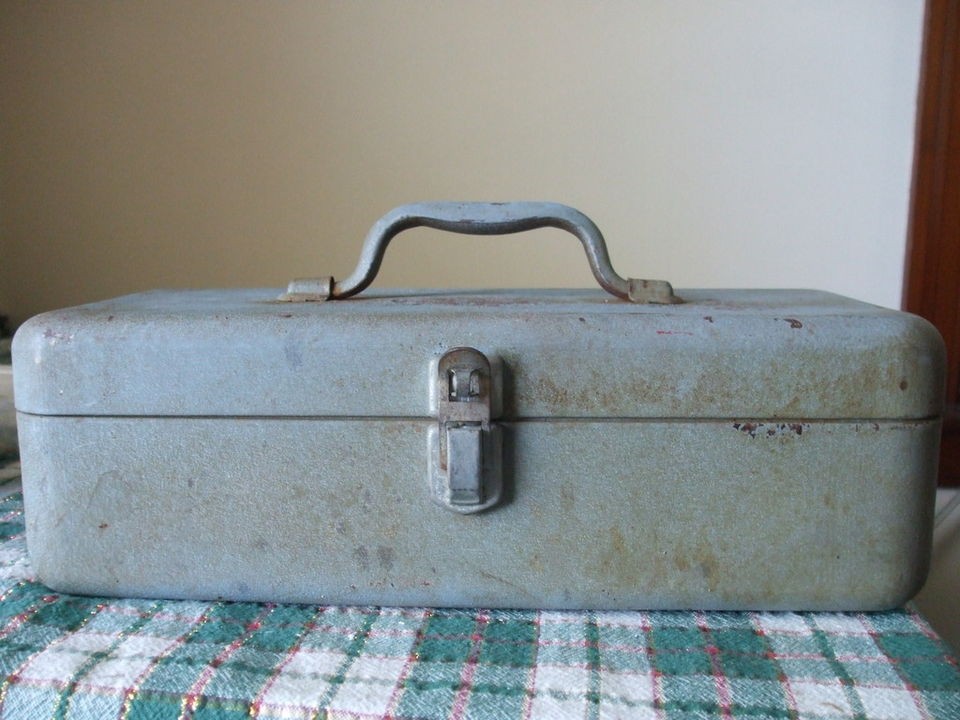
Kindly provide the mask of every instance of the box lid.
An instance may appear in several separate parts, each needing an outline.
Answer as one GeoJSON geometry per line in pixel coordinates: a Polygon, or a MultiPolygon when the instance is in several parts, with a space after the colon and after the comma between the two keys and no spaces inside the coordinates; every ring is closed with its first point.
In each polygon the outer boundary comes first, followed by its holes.
{"type": "Polygon", "coordinates": [[[682,305],[635,305],[598,290],[374,291],[343,301],[278,303],[279,289],[152,291],[39,315],[19,328],[13,350],[16,407],[20,412],[49,415],[154,416],[430,417],[433,364],[447,349],[470,345],[501,362],[502,406],[495,411],[502,420],[554,418],[921,419],[941,414],[944,365],[943,343],[933,326],[920,318],[822,292],[802,290],[681,290],[682,305]]]}

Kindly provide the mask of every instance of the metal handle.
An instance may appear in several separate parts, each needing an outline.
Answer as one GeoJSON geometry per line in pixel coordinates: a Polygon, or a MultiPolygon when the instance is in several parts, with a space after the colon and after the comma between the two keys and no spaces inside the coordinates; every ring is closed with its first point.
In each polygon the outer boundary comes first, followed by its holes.
{"type": "Polygon", "coordinates": [[[344,281],[334,281],[332,277],[315,280],[294,280],[281,300],[344,299],[359,293],[371,284],[377,273],[390,240],[404,230],[422,226],[464,234],[479,235],[510,234],[545,227],[556,227],[574,234],[582,243],[592,272],[599,285],[612,295],[632,302],[666,304],[680,302],[674,295],[670,284],[664,281],[623,278],[612,268],[602,233],[589,218],[578,210],[562,204],[547,202],[519,202],[497,203],[473,202],[426,202],[399,206],[381,217],[371,228],[364,242],[356,270],[344,281]]]}

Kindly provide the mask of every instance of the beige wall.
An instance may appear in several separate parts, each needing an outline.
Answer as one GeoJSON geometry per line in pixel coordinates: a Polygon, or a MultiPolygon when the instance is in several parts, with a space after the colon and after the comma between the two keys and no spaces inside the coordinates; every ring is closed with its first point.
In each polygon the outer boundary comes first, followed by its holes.
{"type": "MultiPolygon", "coordinates": [[[[421,199],[551,199],[575,205],[594,217],[607,236],[615,266],[625,275],[664,277],[681,286],[812,286],[836,290],[888,305],[899,304],[923,0],[816,2],[559,2],[191,2],[5,2],[0,15],[0,308],[17,321],[44,309],[160,286],[280,285],[303,274],[349,274],[368,225],[395,204],[421,199]]],[[[419,230],[393,244],[378,285],[580,285],[592,282],[575,240],[549,231],[504,239],[450,238],[419,230]]]]}
{"type": "Polygon", "coordinates": [[[9,322],[9,314],[13,306],[9,299],[9,290],[7,285],[8,281],[6,277],[10,254],[7,249],[5,238],[0,234],[0,269],[0,302],[0,316],[5,316],[9,322]]]}

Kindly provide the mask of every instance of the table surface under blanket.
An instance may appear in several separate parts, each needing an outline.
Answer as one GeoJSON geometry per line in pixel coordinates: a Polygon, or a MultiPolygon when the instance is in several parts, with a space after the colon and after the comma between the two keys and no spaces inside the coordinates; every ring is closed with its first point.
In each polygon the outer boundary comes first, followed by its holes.
{"type": "Polygon", "coordinates": [[[913,609],[882,613],[570,612],[355,607],[92,598],[57,594],[36,581],[26,554],[22,496],[16,492],[0,497],[0,719],[81,718],[174,719],[319,718],[419,720],[457,718],[499,719],[646,718],[669,720],[703,718],[769,718],[960,719],[960,662],[913,609]]]}

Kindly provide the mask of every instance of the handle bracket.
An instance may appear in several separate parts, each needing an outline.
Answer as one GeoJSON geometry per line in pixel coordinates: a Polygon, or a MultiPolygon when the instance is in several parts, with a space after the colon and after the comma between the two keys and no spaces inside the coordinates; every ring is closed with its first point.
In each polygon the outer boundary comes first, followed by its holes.
{"type": "Polygon", "coordinates": [[[416,227],[428,227],[462,234],[481,235],[509,234],[545,227],[556,227],[572,233],[581,241],[594,277],[602,288],[616,297],[636,303],[670,304],[682,302],[674,293],[669,282],[658,280],[625,279],[613,270],[602,233],[592,221],[578,210],[558,203],[544,202],[519,202],[497,203],[473,202],[425,202],[399,206],[381,217],[369,231],[362,247],[357,267],[346,280],[336,281],[332,278],[294,280],[279,300],[295,302],[344,299],[361,292],[372,283],[379,269],[389,242],[402,231],[416,227]]]}

